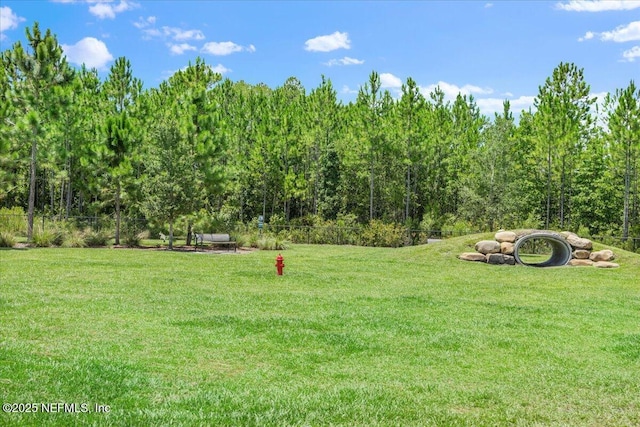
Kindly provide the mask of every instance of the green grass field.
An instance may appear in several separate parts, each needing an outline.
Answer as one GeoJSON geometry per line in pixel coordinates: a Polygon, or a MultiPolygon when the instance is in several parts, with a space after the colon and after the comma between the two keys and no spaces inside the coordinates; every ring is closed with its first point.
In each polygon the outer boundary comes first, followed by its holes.
{"type": "Polygon", "coordinates": [[[508,425],[615,426],[640,425],[640,256],[615,249],[621,268],[613,270],[584,267],[540,268],[497,266],[460,261],[455,257],[486,235],[475,235],[424,246],[395,249],[295,245],[284,252],[285,276],[276,277],[274,263],[277,252],[260,251],[241,255],[122,249],[37,249],[0,251],[0,401],[22,411],[37,408],[39,413],[0,413],[0,425],[116,425],[207,425],[492,426],[508,425]]]}

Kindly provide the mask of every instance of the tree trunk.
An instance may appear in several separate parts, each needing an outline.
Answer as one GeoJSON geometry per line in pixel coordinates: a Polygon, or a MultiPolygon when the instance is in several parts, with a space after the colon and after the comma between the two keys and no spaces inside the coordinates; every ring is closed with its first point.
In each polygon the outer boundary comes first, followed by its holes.
{"type": "Polygon", "coordinates": [[[374,220],[374,165],[373,154],[371,154],[370,167],[370,183],[369,200],[370,220],[374,220]]]}
{"type": "Polygon", "coordinates": [[[121,184],[120,179],[118,179],[115,200],[116,216],[115,245],[120,245],[120,224],[121,220],[120,209],[120,204],[121,184]]]}
{"type": "Polygon", "coordinates": [[[30,169],[30,184],[29,188],[28,211],[28,241],[31,242],[33,237],[33,228],[34,218],[35,202],[36,180],[36,168],[37,146],[37,132],[34,128],[33,132],[33,136],[31,152],[30,169]]]}
{"type": "Polygon", "coordinates": [[[189,219],[188,224],[188,226],[186,240],[186,245],[189,246],[191,245],[192,235],[192,223],[189,219]]]}
{"type": "Polygon", "coordinates": [[[547,173],[547,193],[546,208],[546,212],[545,229],[549,229],[550,218],[551,202],[551,181],[552,173],[551,168],[552,164],[551,153],[551,143],[549,142],[548,150],[547,163],[548,170],[547,173]]]}
{"type": "Polygon", "coordinates": [[[71,204],[72,198],[72,183],[70,178],[69,180],[68,187],[66,197],[66,206],[65,219],[68,219],[70,215],[71,204]]]}
{"type": "Polygon", "coordinates": [[[565,188],[566,184],[565,179],[566,181],[565,174],[565,158],[563,155],[562,161],[561,174],[560,203],[559,224],[561,229],[565,228],[564,227],[565,209],[565,188]]]}
{"type": "Polygon", "coordinates": [[[404,218],[405,224],[409,217],[410,203],[411,181],[411,165],[407,165],[406,178],[406,192],[405,207],[404,218]]]}
{"type": "Polygon", "coordinates": [[[169,250],[173,250],[173,220],[170,220],[169,225],[169,250]]]}
{"type": "Polygon", "coordinates": [[[625,165],[624,188],[624,196],[623,219],[623,232],[622,241],[625,242],[628,238],[629,233],[630,211],[630,190],[631,184],[630,180],[631,176],[631,163],[630,142],[631,141],[627,142],[627,147],[625,155],[625,165]]]}

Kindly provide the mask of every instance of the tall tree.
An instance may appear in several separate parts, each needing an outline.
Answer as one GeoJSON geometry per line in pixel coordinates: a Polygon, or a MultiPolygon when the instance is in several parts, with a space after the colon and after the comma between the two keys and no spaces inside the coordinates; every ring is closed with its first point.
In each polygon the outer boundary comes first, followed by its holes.
{"type": "Polygon", "coordinates": [[[517,171],[515,167],[517,153],[514,149],[514,135],[515,125],[509,101],[504,101],[502,114],[496,114],[492,123],[487,126],[482,132],[479,145],[469,152],[469,171],[464,175],[460,210],[468,221],[480,229],[494,230],[497,225],[504,227],[512,227],[517,224],[512,223],[510,212],[515,210],[517,195],[514,186],[517,171]]]}
{"type": "Polygon", "coordinates": [[[369,80],[359,91],[356,104],[359,108],[359,113],[362,127],[361,142],[365,148],[365,155],[368,160],[369,176],[369,220],[375,219],[375,204],[374,200],[376,183],[376,168],[378,153],[381,143],[382,136],[380,127],[381,117],[382,95],[380,75],[374,71],[369,75],[369,80]]]}
{"type": "MultiPolygon", "coordinates": [[[[177,103],[174,107],[174,113],[181,119],[180,124],[185,142],[189,148],[194,163],[191,167],[197,169],[199,174],[204,193],[203,197],[192,199],[195,204],[193,209],[202,208],[208,198],[210,202],[212,198],[220,192],[220,187],[223,180],[223,166],[220,162],[220,158],[225,146],[228,129],[222,116],[224,112],[222,105],[224,101],[219,90],[215,90],[215,86],[221,81],[221,75],[215,72],[199,56],[193,65],[190,61],[186,69],[176,72],[169,80],[168,89],[161,95],[165,97],[164,104],[171,103],[173,98],[177,103]]],[[[187,244],[191,244],[191,221],[187,223],[187,244]]],[[[183,212],[187,214],[194,212],[183,212]]]]}
{"type": "Polygon", "coordinates": [[[425,100],[416,83],[412,78],[408,78],[405,84],[402,85],[402,96],[399,103],[399,117],[401,129],[401,137],[404,141],[405,187],[404,220],[405,222],[414,216],[416,210],[412,209],[416,200],[416,194],[417,170],[420,157],[421,148],[420,143],[422,137],[421,132],[424,125],[421,119],[421,113],[424,109],[425,100]]]}
{"type": "Polygon", "coordinates": [[[307,107],[307,122],[309,143],[307,147],[307,168],[308,180],[312,183],[310,190],[313,202],[312,213],[319,214],[328,219],[335,219],[340,209],[340,160],[336,146],[340,124],[340,107],[337,100],[337,94],[331,82],[323,76],[321,85],[312,91],[308,98],[307,107]]]}
{"type": "Polygon", "coordinates": [[[14,108],[15,114],[10,121],[14,124],[16,138],[23,143],[30,143],[28,215],[28,241],[32,240],[36,193],[36,180],[39,146],[46,140],[47,122],[56,119],[60,102],[60,87],[66,85],[73,77],[73,72],[68,65],[55,36],[48,29],[43,36],[36,21],[31,29],[27,28],[26,33],[29,47],[26,51],[20,42],[15,43],[11,50],[5,51],[2,58],[2,65],[7,75],[10,89],[8,97],[14,108]]]}
{"type": "Polygon", "coordinates": [[[451,140],[453,132],[453,117],[450,105],[444,98],[444,92],[437,86],[430,94],[427,106],[426,128],[428,129],[426,144],[425,162],[426,172],[422,182],[422,203],[428,215],[439,221],[446,214],[447,198],[447,171],[450,154],[451,140]]]}
{"type": "Polygon", "coordinates": [[[150,142],[146,147],[146,174],[142,182],[142,191],[144,195],[142,204],[143,210],[149,218],[160,219],[169,223],[169,249],[173,249],[174,233],[174,225],[179,216],[193,213],[205,196],[204,177],[198,167],[195,151],[190,143],[186,133],[187,129],[180,122],[180,109],[174,106],[161,114],[155,114],[155,120],[150,131],[150,142]]]}
{"type": "Polygon", "coordinates": [[[624,240],[628,239],[630,226],[634,221],[638,221],[640,202],[638,191],[639,182],[640,140],[640,90],[632,80],[625,89],[618,89],[613,96],[608,95],[605,100],[606,118],[609,130],[610,144],[614,162],[613,169],[618,176],[622,175],[623,189],[622,235],[624,240]]]}
{"type": "Polygon", "coordinates": [[[115,185],[114,199],[116,220],[115,237],[115,244],[120,245],[121,212],[123,180],[131,176],[132,168],[131,163],[136,140],[139,140],[139,127],[134,123],[136,119],[133,107],[139,94],[142,90],[142,82],[133,76],[130,61],[123,57],[119,57],[112,66],[108,77],[103,87],[105,96],[110,106],[104,129],[105,145],[105,152],[110,168],[110,173],[115,185]]]}
{"type": "Polygon", "coordinates": [[[584,81],[584,71],[572,63],[560,63],[543,85],[539,87],[539,93],[533,103],[536,108],[535,119],[539,156],[544,159],[544,167],[546,178],[546,202],[545,227],[550,227],[553,210],[555,207],[559,226],[563,228],[570,223],[570,207],[573,171],[581,153],[584,149],[593,121],[589,111],[596,98],[589,98],[590,86],[584,81]],[[553,206],[554,194],[559,202],[553,206]]]}

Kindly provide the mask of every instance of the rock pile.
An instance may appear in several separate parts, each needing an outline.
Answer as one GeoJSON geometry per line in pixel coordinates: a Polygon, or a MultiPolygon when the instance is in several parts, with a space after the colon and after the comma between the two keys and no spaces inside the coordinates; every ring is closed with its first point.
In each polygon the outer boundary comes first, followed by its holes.
{"type": "MultiPolygon", "coordinates": [[[[477,242],[475,246],[476,252],[470,252],[462,253],[458,258],[462,260],[482,262],[498,265],[516,265],[520,258],[516,252],[518,248],[517,242],[528,235],[530,240],[538,239],[543,240],[547,239],[559,241],[568,253],[570,246],[571,252],[559,265],[565,265],[578,266],[593,266],[599,268],[615,268],[620,265],[612,262],[616,257],[611,250],[592,251],[593,243],[588,239],[582,238],[574,233],[568,232],[557,233],[551,231],[528,230],[524,231],[500,231],[494,235],[495,240],[485,240],[477,242]]],[[[528,265],[547,266],[542,264],[524,264],[528,265]]],[[[558,257],[552,254],[552,259],[558,257]]]]}

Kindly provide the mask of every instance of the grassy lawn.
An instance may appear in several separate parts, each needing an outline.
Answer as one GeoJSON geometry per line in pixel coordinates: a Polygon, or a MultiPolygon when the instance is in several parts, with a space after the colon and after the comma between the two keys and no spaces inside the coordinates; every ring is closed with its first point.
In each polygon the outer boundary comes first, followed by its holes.
{"type": "Polygon", "coordinates": [[[0,403],[74,403],[89,413],[41,413],[0,413],[0,425],[266,425],[435,426],[500,425],[625,426],[640,425],[640,256],[615,249],[621,268],[610,270],[587,267],[538,268],[498,266],[459,261],[455,258],[485,236],[475,235],[424,246],[396,249],[297,245],[284,252],[285,276],[275,277],[275,252],[260,251],[241,255],[122,249],[37,249],[0,251],[0,403]],[[95,405],[109,405],[110,413],[96,412],[95,405]]]}

